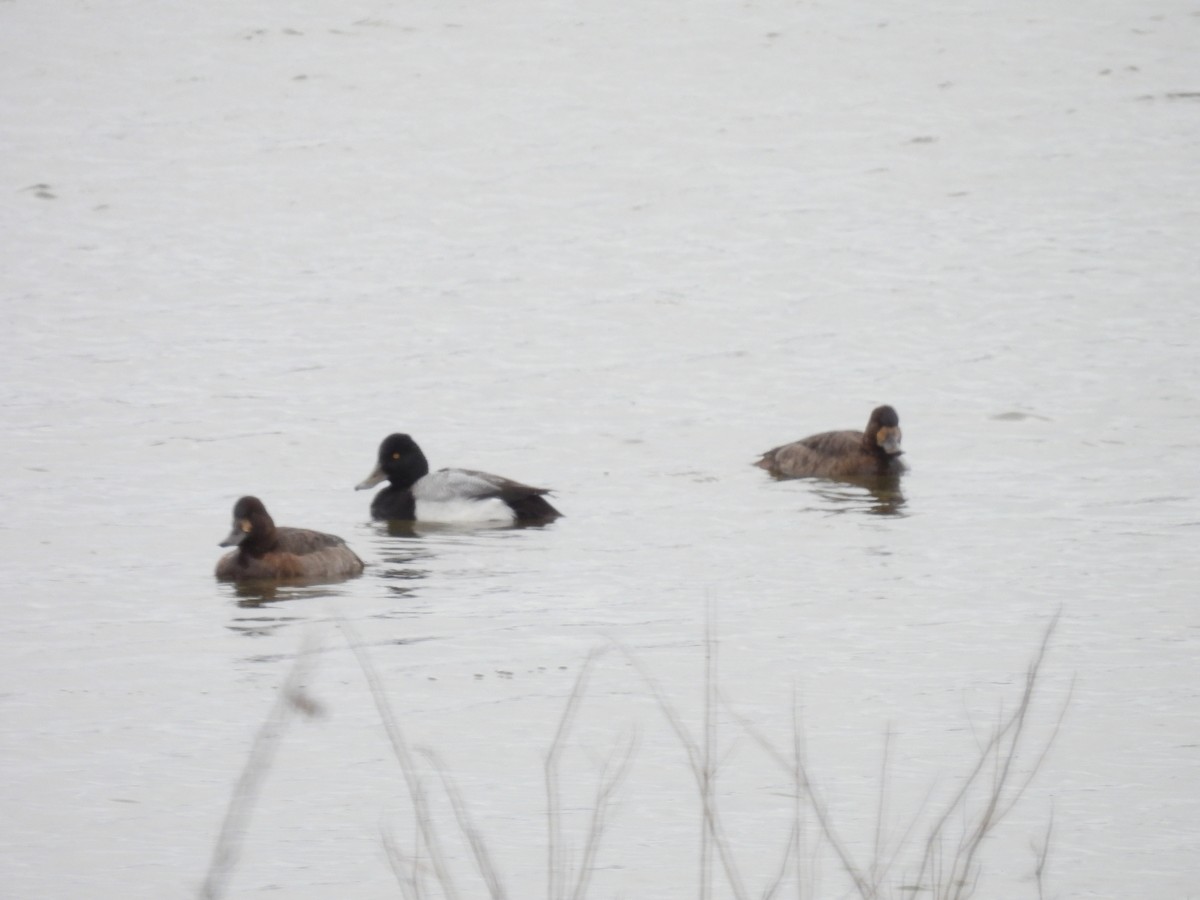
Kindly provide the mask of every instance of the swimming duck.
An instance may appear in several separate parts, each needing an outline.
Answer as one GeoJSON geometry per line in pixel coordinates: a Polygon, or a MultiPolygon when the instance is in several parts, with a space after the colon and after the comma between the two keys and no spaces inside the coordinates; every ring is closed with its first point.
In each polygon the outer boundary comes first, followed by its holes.
{"type": "Polygon", "coordinates": [[[877,475],[894,475],[904,470],[900,448],[902,436],[897,413],[891,406],[885,405],[872,410],[865,432],[847,430],[822,433],[769,450],[755,464],[779,477],[807,477],[850,478],[877,475]]]}
{"type": "Polygon", "coordinates": [[[234,505],[232,531],[218,546],[238,548],[223,556],[217,563],[215,574],[219,580],[236,581],[252,579],[335,579],[359,575],[363,570],[363,563],[340,537],[306,529],[276,526],[262,502],[254,496],[243,496],[234,505]]]}
{"type": "Polygon", "coordinates": [[[391,484],[376,494],[371,505],[371,513],[375,519],[459,523],[475,522],[542,523],[552,521],[562,515],[543,497],[551,490],[529,486],[497,475],[467,469],[445,468],[431,473],[427,459],[417,444],[409,435],[396,433],[386,437],[379,447],[377,466],[370,475],[356,486],[356,490],[370,489],[386,479],[391,484]]]}

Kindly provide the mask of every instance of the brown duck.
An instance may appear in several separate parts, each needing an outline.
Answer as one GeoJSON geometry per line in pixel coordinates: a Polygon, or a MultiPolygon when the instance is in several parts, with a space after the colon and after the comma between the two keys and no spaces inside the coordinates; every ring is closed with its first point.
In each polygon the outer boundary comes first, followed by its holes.
{"type": "Polygon", "coordinates": [[[236,548],[222,557],[217,563],[215,574],[219,580],[234,581],[264,579],[296,579],[327,580],[358,576],[363,570],[363,563],[340,537],[307,529],[288,527],[277,527],[261,501],[254,496],[244,496],[234,505],[232,529],[219,546],[236,548]]]}
{"type": "Polygon", "coordinates": [[[901,459],[901,431],[897,413],[891,406],[885,405],[873,409],[864,432],[849,430],[820,433],[767,451],[755,464],[779,477],[821,477],[839,479],[898,474],[906,468],[901,459]]]}

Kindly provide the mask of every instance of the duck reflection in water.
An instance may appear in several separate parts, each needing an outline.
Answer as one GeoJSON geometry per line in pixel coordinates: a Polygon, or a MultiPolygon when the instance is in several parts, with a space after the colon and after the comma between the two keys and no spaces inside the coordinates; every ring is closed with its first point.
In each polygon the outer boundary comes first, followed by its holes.
{"type": "MultiPolygon", "coordinates": [[[[231,585],[239,608],[251,609],[298,600],[319,599],[330,599],[347,596],[347,591],[327,582],[298,579],[291,579],[284,581],[276,579],[248,579],[235,582],[231,585]]],[[[295,618],[281,618],[271,620],[286,624],[295,618]]]]}
{"type": "Polygon", "coordinates": [[[906,500],[900,488],[900,479],[895,476],[881,476],[879,477],[844,479],[838,482],[821,483],[814,486],[814,493],[829,503],[820,508],[826,514],[837,514],[858,512],[870,515],[902,517],[906,515],[904,508],[906,500]]]}
{"type": "Polygon", "coordinates": [[[387,521],[376,524],[378,539],[374,541],[375,553],[379,560],[375,573],[390,594],[397,597],[414,598],[432,571],[425,565],[436,556],[436,543],[424,539],[428,536],[428,529],[418,526],[417,522],[387,521]]]}

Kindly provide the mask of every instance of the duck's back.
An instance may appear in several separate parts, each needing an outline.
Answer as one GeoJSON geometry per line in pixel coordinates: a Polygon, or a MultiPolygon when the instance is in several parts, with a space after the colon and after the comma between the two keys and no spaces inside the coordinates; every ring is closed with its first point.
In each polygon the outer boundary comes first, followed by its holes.
{"type": "Polygon", "coordinates": [[[524,486],[505,478],[474,470],[451,468],[443,468],[427,475],[412,486],[415,503],[415,517],[419,520],[452,523],[514,522],[517,515],[509,502],[512,497],[521,495],[524,486]]]}
{"type": "Polygon", "coordinates": [[[314,579],[347,577],[360,574],[364,567],[361,560],[340,537],[312,530],[285,526],[276,528],[276,545],[260,556],[253,556],[240,550],[231,551],[219,560],[216,570],[216,578],[223,580],[284,579],[314,579]]]}
{"type": "Polygon", "coordinates": [[[548,521],[561,517],[561,513],[544,498],[551,489],[535,487],[507,478],[489,473],[464,469],[442,469],[453,479],[465,479],[484,497],[498,499],[510,510],[515,520],[522,522],[548,521]]]}
{"type": "Polygon", "coordinates": [[[878,461],[862,448],[863,432],[844,430],[821,433],[766,451],[756,465],[778,475],[793,477],[834,477],[858,474],[868,474],[878,469],[878,461]]]}
{"type": "Polygon", "coordinates": [[[277,546],[278,550],[301,556],[313,554],[329,548],[346,547],[345,541],[338,536],[309,529],[282,526],[276,528],[277,546]]]}
{"type": "Polygon", "coordinates": [[[534,487],[497,475],[470,469],[444,468],[428,474],[413,485],[414,516],[418,520],[452,522],[524,522],[553,519],[562,515],[543,498],[550,490],[534,487]]]}

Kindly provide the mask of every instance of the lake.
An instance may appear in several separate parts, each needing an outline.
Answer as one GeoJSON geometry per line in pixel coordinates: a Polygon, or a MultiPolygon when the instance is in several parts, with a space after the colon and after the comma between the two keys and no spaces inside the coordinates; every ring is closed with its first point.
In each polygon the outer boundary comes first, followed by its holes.
{"type": "MultiPolygon", "coordinates": [[[[1184,3],[1010,4],[563,4],[221,3],[185,8],[134,0],[111,7],[0,5],[2,308],[3,693],[1,893],[14,897],[165,897],[199,892],[233,796],[244,812],[214,894],[300,898],[412,896],[410,856],[428,897],[440,893],[386,721],[401,731],[458,896],[488,895],[450,798],[459,797],[510,896],[668,897],[863,896],[851,871],[889,896],[915,896],[927,836],[980,761],[984,788],[1006,771],[998,818],[969,861],[977,898],[1187,897],[1200,881],[1200,643],[1198,322],[1200,109],[1195,10],[1184,3]],[[390,528],[369,518],[370,493],[353,491],[389,432],[412,433],[435,466],[465,466],[552,488],[560,521],[528,529],[390,528]],[[278,522],[341,534],[369,565],[362,577],[337,584],[247,590],[212,578],[235,499],[257,494],[278,522]],[[861,427],[881,402],[898,408],[910,467],[895,493],[812,479],[776,481],[752,464],[765,449],[820,431],[861,427]],[[988,737],[1020,708],[1027,671],[1049,633],[1015,748],[988,737]],[[705,757],[720,841],[703,844],[705,757]],[[291,677],[304,710],[276,702],[291,677]],[[236,789],[249,761],[254,790],[236,789]]],[[[949,812],[929,865],[951,882],[987,790],[949,812]]]]}

